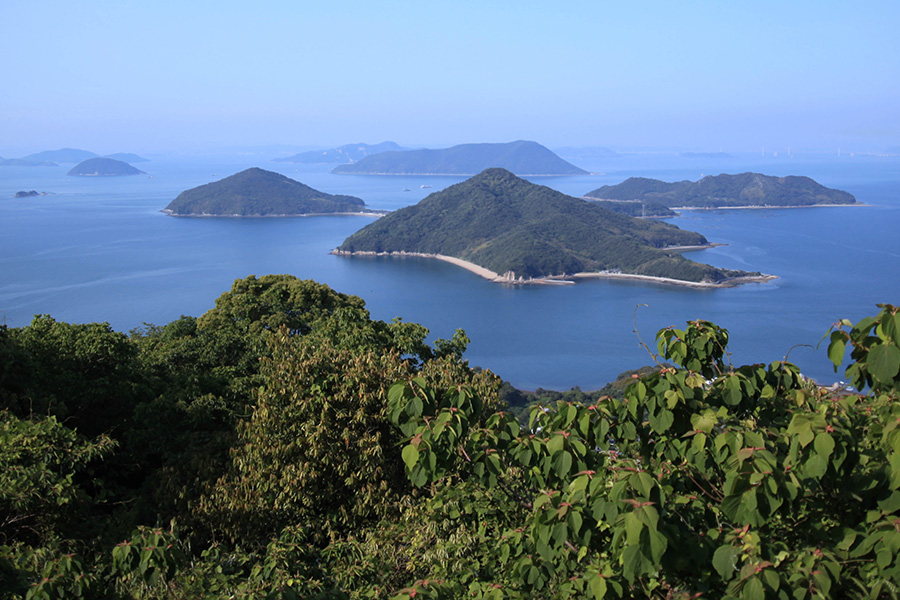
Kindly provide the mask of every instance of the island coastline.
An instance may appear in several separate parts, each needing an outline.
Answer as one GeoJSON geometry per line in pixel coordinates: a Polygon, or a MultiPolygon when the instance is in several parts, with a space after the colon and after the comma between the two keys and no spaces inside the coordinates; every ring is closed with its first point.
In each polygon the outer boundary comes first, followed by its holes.
{"type": "Polygon", "coordinates": [[[702,282],[693,282],[669,278],[613,272],[588,272],[538,278],[516,278],[512,273],[500,274],[465,260],[445,255],[400,251],[384,252],[362,251],[343,251],[335,248],[330,254],[341,256],[375,256],[412,257],[436,259],[453,264],[495,283],[522,285],[575,285],[579,279],[597,279],[630,280],[649,283],[711,289],[728,288],[747,283],[766,283],[779,277],[775,275],[763,274],[735,278],[716,283],[702,282]]]}
{"type": "Polygon", "coordinates": [[[188,218],[298,218],[328,216],[355,216],[378,217],[384,216],[388,211],[374,212],[338,212],[316,213],[288,214],[269,214],[265,215],[261,214],[248,215],[232,214],[212,214],[208,213],[196,214],[190,214],[176,213],[168,209],[163,209],[159,211],[171,217],[188,218]]]}

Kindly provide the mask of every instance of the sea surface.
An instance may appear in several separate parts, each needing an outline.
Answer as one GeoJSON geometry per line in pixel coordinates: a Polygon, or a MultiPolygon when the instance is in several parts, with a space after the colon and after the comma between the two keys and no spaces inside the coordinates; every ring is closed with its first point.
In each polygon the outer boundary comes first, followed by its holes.
{"type": "Polygon", "coordinates": [[[773,282],[710,290],[634,282],[588,281],[569,286],[503,286],[444,262],[418,258],[337,257],[328,252],[372,219],[361,215],[306,218],[173,218],[159,212],[180,192],[254,166],[277,171],[322,191],[359,196],[372,208],[393,210],[413,203],[465,177],[332,175],[326,165],[295,165],[271,162],[272,156],[160,156],[136,166],[148,174],[130,177],[84,178],[66,176],[72,165],[53,167],[0,167],[0,325],[26,326],[36,313],[71,322],[104,322],[125,333],[146,323],[164,324],[184,314],[199,316],[237,279],[253,274],[286,273],[323,282],[336,290],[364,297],[373,318],[423,323],[434,337],[448,338],[461,327],[471,339],[466,358],[524,389],[598,389],[623,371],[654,362],[640,340],[654,349],[657,330],[696,319],[710,320],[729,330],[734,365],[789,359],[823,384],[839,380],[818,343],[834,321],[844,317],[855,321],[877,311],[876,303],[900,304],[900,157],[783,154],[690,158],[661,153],[625,155],[578,165],[596,174],[576,177],[536,177],[533,181],[576,196],[632,176],[694,181],[705,175],[754,171],[772,175],[808,175],[825,185],[849,191],[869,207],[688,211],[669,221],[725,245],[693,253],[690,258],[715,265],[779,275],[773,282]],[[33,189],[50,195],[15,199],[16,191],[33,189]]]}

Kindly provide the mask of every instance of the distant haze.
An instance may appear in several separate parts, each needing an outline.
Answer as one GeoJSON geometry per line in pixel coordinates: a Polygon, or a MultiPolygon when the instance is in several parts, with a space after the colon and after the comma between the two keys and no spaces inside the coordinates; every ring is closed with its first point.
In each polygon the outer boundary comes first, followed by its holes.
{"type": "Polygon", "coordinates": [[[40,2],[5,2],[0,10],[0,39],[4,92],[0,97],[0,156],[11,157],[62,147],[84,148],[97,153],[203,151],[236,147],[327,148],[359,141],[374,143],[389,139],[410,147],[446,147],[461,143],[535,140],[548,147],[600,145],[619,150],[646,145],[723,152],[800,149],[879,151],[900,145],[900,42],[895,30],[900,18],[900,2],[880,0],[860,4],[817,0],[737,2],[690,1],[605,2],[590,0],[559,3],[461,0],[456,2],[328,2],[202,3],[45,0],[40,2]]]}

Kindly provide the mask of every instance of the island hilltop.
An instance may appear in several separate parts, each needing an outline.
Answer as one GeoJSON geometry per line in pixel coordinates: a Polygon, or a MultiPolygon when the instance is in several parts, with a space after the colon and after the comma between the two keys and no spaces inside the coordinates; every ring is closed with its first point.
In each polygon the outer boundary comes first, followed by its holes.
{"type": "Polygon", "coordinates": [[[85,160],[79,163],[67,173],[71,176],[122,176],[143,174],[144,172],[139,170],[125,162],[109,158],[100,158],[98,157],[85,160]]]}
{"type": "Polygon", "coordinates": [[[731,208],[790,207],[857,204],[855,197],[844,191],[827,188],[810,178],[801,176],[774,177],[756,173],[742,173],[737,175],[723,174],[705,177],[696,182],[684,181],[669,183],[654,179],[635,177],[613,186],[604,186],[588,193],[585,197],[601,200],[624,202],[646,202],[663,205],[672,208],[731,208]]]}
{"type": "Polygon", "coordinates": [[[518,175],[582,175],[588,173],[564,160],[545,147],[533,141],[517,141],[508,143],[465,144],[443,149],[427,149],[386,152],[370,155],[352,164],[339,165],[333,169],[332,173],[392,175],[473,175],[492,167],[502,167],[518,175]]]}
{"type": "Polygon", "coordinates": [[[327,194],[280,174],[258,168],[251,168],[218,181],[187,190],[178,195],[163,211],[172,216],[220,216],[237,217],[310,216],[314,215],[372,213],[361,199],[352,196],[327,194]]]}
{"type": "Polygon", "coordinates": [[[415,205],[398,210],[379,219],[349,237],[333,253],[340,255],[413,255],[437,258],[458,264],[496,281],[518,283],[558,281],[584,277],[643,278],[664,282],[704,286],[718,286],[770,279],[760,274],[721,269],[691,261],[680,255],[679,250],[708,247],[709,243],[703,236],[656,220],[638,219],[521,179],[503,168],[491,168],[465,181],[430,195],[415,205]]]}

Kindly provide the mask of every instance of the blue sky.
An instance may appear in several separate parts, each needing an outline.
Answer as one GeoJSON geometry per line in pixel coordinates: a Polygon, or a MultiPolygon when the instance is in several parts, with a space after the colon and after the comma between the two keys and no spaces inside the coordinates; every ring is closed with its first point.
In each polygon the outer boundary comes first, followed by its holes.
{"type": "Polygon", "coordinates": [[[0,4],[0,78],[0,156],[68,146],[104,151],[156,152],[264,145],[324,146],[393,140],[402,144],[441,147],[459,143],[531,139],[549,146],[667,147],[698,150],[831,149],[877,151],[900,144],[900,3],[895,0],[852,3],[823,0],[550,2],[492,0],[443,2],[409,1],[275,2],[3,0],[0,4]]]}

